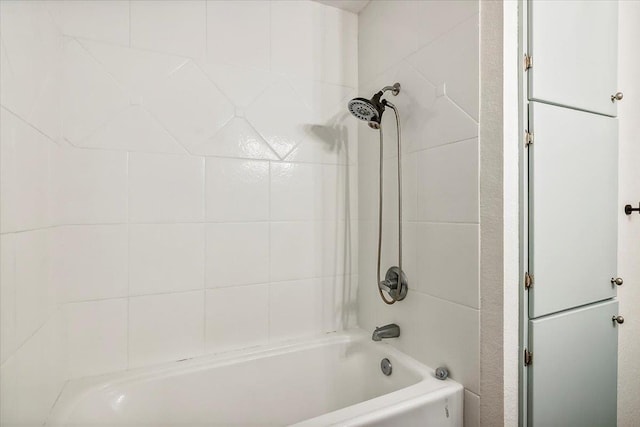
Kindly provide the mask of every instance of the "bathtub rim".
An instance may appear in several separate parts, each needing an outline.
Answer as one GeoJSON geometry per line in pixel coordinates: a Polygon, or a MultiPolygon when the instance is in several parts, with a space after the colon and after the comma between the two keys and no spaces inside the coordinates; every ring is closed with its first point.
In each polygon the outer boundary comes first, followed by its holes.
{"type": "Polygon", "coordinates": [[[76,379],[71,379],[66,382],[46,420],[45,426],[63,426],[84,396],[93,393],[131,383],[143,382],[232,365],[275,356],[338,344],[360,342],[392,358],[416,374],[418,378],[416,382],[401,389],[301,421],[292,426],[300,427],[329,425],[339,422],[351,421],[357,424],[384,414],[398,413],[426,403],[440,399],[447,395],[463,393],[463,386],[451,379],[442,381],[435,378],[433,369],[395,348],[388,342],[372,342],[369,332],[360,329],[352,329],[344,331],[328,333],[302,339],[297,339],[271,344],[224,352],[197,356],[190,358],[76,379]],[[372,409],[363,413],[365,406],[372,409]]]}

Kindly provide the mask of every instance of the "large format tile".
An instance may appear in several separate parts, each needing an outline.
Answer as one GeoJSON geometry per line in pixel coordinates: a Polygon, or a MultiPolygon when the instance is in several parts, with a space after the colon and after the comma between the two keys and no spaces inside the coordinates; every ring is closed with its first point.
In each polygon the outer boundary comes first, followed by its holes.
{"type": "Polygon", "coordinates": [[[269,285],[269,330],[270,341],[275,341],[296,338],[321,333],[323,326],[323,299],[322,282],[319,278],[306,280],[274,283],[269,285]]]}
{"type": "Polygon", "coordinates": [[[463,23],[417,52],[410,60],[417,68],[423,74],[435,85],[446,84],[446,94],[475,120],[479,121],[479,28],[478,15],[474,15],[463,23]],[[453,51],[457,52],[454,56],[448,53],[453,51]]]}
{"type": "Polygon", "coordinates": [[[267,283],[269,279],[269,224],[265,222],[253,222],[249,223],[230,223],[208,224],[206,231],[206,275],[207,287],[222,287],[248,284],[267,283]]]}
{"type": "Polygon", "coordinates": [[[418,275],[414,283],[419,291],[474,308],[479,310],[479,225],[473,224],[418,223],[418,241],[417,245],[418,263],[418,275]]]}
{"type": "Polygon", "coordinates": [[[192,57],[200,57],[205,53],[206,39],[206,6],[204,0],[185,0],[181,1],[173,0],[133,0],[131,4],[131,43],[132,47],[148,49],[161,52],[192,57]]]}
{"type": "Polygon", "coordinates": [[[268,343],[269,307],[269,285],[263,284],[210,290],[206,291],[206,352],[218,352],[259,345],[268,343]]]}
{"type": "Polygon", "coordinates": [[[19,346],[36,331],[43,326],[56,307],[56,293],[49,280],[50,274],[49,242],[50,234],[48,229],[15,233],[15,318],[16,342],[19,346]]]}
{"type": "Polygon", "coordinates": [[[215,158],[206,158],[206,217],[207,221],[222,222],[263,221],[269,219],[269,163],[265,161],[246,160],[215,158]]]}
{"type": "Polygon", "coordinates": [[[57,287],[60,298],[65,302],[121,297],[127,297],[128,280],[127,269],[128,238],[126,225],[84,225],[60,227],[52,230],[51,248],[52,272],[51,278],[53,285],[57,287]]]}
{"type": "Polygon", "coordinates": [[[140,295],[201,289],[204,287],[205,228],[203,224],[155,224],[153,225],[131,225],[129,242],[130,248],[129,263],[130,267],[129,280],[129,295],[140,295]]]}
{"type": "Polygon", "coordinates": [[[188,62],[159,83],[158,87],[146,91],[143,96],[143,103],[168,131],[188,150],[192,147],[197,146],[220,130],[233,117],[234,111],[233,105],[193,62],[188,62]]]}
{"type": "Polygon", "coordinates": [[[129,307],[129,361],[130,367],[136,367],[194,357],[203,354],[204,348],[204,291],[145,296],[130,298],[129,307]]]}
{"type": "Polygon", "coordinates": [[[101,64],[97,62],[81,44],[74,39],[70,39],[65,42],[64,73],[64,94],[62,106],[64,125],[64,137],[72,143],[79,143],[109,121],[129,105],[129,97],[123,89],[104,68],[101,64]]]}
{"type": "Polygon", "coordinates": [[[127,212],[127,154],[123,152],[81,149],[58,149],[53,164],[53,189],[52,193],[54,221],[58,224],[117,223],[126,222],[127,212]]]}
{"type": "Polygon", "coordinates": [[[68,0],[63,3],[61,20],[60,24],[64,34],[96,40],[125,45],[129,45],[129,30],[130,26],[129,17],[129,2],[104,0],[68,0]]]}
{"type": "Polygon", "coordinates": [[[323,193],[323,165],[292,163],[281,163],[271,162],[271,188],[271,220],[277,221],[306,220],[318,220],[324,217],[323,193]]]}
{"type": "Polygon", "coordinates": [[[207,1],[207,55],[209,59],[219,61],[256,68],[269,69],[270,30],[269,23],[270,3],[263,1],[245,1],[239,2],[225,1],[207,1]]]}
{"type": "Polygon", "coordinates": [[[50,155],[56,145],[34,129],[30,125],[2,107],[1,114],[2,125],[0,132],[0,188],[2,192],[2,202],[0,206],[0,228],[2,232],[15,231],[39,228],[49,225],[51,220],[50,205],[50,155]]]}
{"type": "Polygon", "coordinates": [[[71,378],[76,378],[127,369],[127,323],[128,317],[127,310],[128,304],[127,299],[112,299],[110,300],[74,303],[66,305],[66,327],[69,349],[69,359],[68,364],[71,378]]]}
{"type": "Polygon", "coordinates": [[[2,365],[17,348],[15,316],[16,310],[16,285],[14,235],[10,234],[4,234],[0,236],[0,343],[0,365],[2,365]]]}
{"type": "Polygon", "coordinates": [[[424,151],[420,153],[418,161],[419,174],[418,189],[418,219],[422,221],[459,222],[479,223],[479,176],[478,143],[477,139],[473,139],[424,151]]]}
{"type": "Polygon", "coordinates": [[[188,62],[188,58],[145,50],[115,45],[110,43],[105,43],[84,39],[79,42],[127,92],[130,98],[131,103],[140,103],[143,94],[147,91],[157,89],[162,80],[188,62]]]}
{"type": "Polygon", "coordinates": [[[203,189],[204,183],[204,159],[190,156],[153,154],[131,153],[129,164],[129,218],[131,222],[144,223],[171,222],[198,222],[204,219],[204,211],[203,189]]]}

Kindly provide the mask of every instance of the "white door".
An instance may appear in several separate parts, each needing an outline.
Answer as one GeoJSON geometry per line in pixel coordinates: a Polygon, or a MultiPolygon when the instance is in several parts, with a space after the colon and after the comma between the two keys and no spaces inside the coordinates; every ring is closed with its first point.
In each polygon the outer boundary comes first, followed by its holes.
{"type": "Polygon", "coordinates": [[[535,102],[529,104],[529,129],[534,133],[534,142],[529,147],[529,273],[533,275],[533,284],[529,292],[529,317],[533,318],[610,298],[616,295],[616,286],[610,281],[617,276],[617,219],[620,207],[617,196],[617,174],[618,154],[617,119],[609,117],[535,102]]]}
{"type": "Polygon", "coordinates": [[[532,320],[529,323],[529,338],[532,361],[528,369],[529,400],[528,407],[528,427],[616,427],[617,350],[618,328],[625,327],[611,320],[618,315],[618,302],[613,300],[532,320]]]}
{"type": "Polygon", "coordinates": [[[617,78],[618,1],[604,1],[590,0],[586,1],[564,0],[551,1],[533,0],[529,2],[529,41],[528,52],[532,57],[532,67],[529,71],[529,99],[542,101],[612,116],[617,116],[617,102],[612,102],[611,96],[618,91],[617,78]]]}

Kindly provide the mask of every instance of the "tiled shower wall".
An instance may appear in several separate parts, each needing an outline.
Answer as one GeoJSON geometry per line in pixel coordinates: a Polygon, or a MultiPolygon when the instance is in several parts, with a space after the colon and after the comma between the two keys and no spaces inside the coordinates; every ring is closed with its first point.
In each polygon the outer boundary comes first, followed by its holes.
{"type": "Polygon", "coordinates": [[[62,332],[54,347],[61,350],[57,369],[41,368],[59,375],[50,384],[54,398],[64,380],[333,331],[354,324],[357,234],[350,221],[357,218],[357,123],[346,113],[345,102],[357,93],[357,15],[308,1],[130,1],[2,2],[3,151],[2,312],[16,321],[3,323],[3,353],[3,386],[16,401],[41,392],[37,384],[11,383],[22,353],[48,359],[54,330],[62,332]],[[28,348],[28,336],[38,349],[28,348]]]}
{"type": "MultiPolygon", "coordinates": [[[[479,69],[479,1],[424,2],[372,1],[359,15],[359,85],[361,96],[368,96],[384,86],[400,82],[403,89],[398,97],[386,96],[400,111],[403,138],[402,163],[403,189],[403,268],[408,276],[409,292],[405,300],[388,307],[379,299],[376,283],[377,203],[378,191],[378,133],[363,125],[359,130],[359,249],[358,322],[366,330],[395,321],[401,327],[401,336],[394,345],[431,367],[447,366],[451,376],[465,386],[465,425],[478,426],[479,398],[479,195],[478,189],[479,69]]],[[[385,171],[384,195],[383,276],[387,268],[398,263],[397,201],[397,165],[396,129],[392,111],[388,108],[383,119],[385,171]]]]}
{"type": "Polygon", "coordinates": [[[356,58],[357,16],[309,2],[272,2],[166,1],[98,2],[65,2],[60,13],[64,42],[63,138],[70,147],[60,150],[54,190],[59,225],[52,237],[54,245],[65,249],[55,254],[53,273],[65,303],[71,378],[124,369],[282,340],[339,328],[335,301],[351,283],[350,189],[355,161],[355,132],[343,112],[344,100],[354,93],[357,71],[346,58],[356,58]]]}
{"type": "Polygon", "coordinates": [[[66,363],[63,314],[59,307],[55,287],[49,274],[51,264],[50,247],[54,221],[50,188],[52,157],[58,149],[61,116],[59,101],[62,59],[62,37],[50,15],[47,4],[38,2],[2,2],[0,6],[0,311],[0,422],[4,425],[37,425],[42,423],[66,379],[66,363]]]}

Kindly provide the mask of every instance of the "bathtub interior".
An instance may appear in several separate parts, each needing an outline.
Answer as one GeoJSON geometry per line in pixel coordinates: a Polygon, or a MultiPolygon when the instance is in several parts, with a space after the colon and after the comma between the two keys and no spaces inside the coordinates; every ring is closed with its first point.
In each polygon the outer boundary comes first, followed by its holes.
{"type": "Polygon", "coordinates": [[[370,343],[360,336],[340,335],[321,343],[298,347],[261,351],[245,356],[227,356],[222,360],[216,358],[178,362],[161,366],[154,369],[87,381],[82,385],[69,384],[48,425],[226,425],[289,425],[338,410],[407,388],[424,380],[427,374],[406,363],[390,346],[370,343]],[[387,377],[381,372],[380,361],[387,356],[393,363],[393,374],[387,377]]]}

